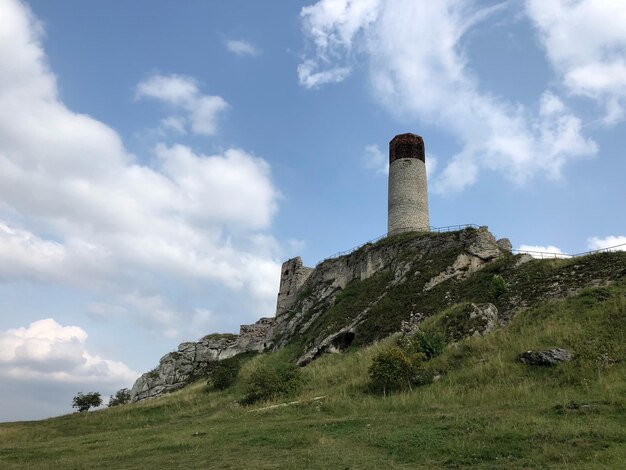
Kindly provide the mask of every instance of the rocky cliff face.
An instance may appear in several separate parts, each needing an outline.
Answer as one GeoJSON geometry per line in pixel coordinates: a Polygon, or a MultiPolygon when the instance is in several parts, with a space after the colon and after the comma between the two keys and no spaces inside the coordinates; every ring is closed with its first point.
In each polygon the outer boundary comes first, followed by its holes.
{"type": "Polygon", "coordinates": [[[322,262],[309,274],[288,307],[277,311],[276,321],[272,329],[274,350],[295,342],[302,342],[303,350],[298,363],[303,366],[322,353],[343,350],[354,341],[364,344],[400,330],[401,322],[420,309],[420,297],[449,280],[466,278],[506,252],[507,242],[498,242],[486,227],[446,233],[409,233],[387,238],[375,244],[367,245],[348,255],[322,262]],[[411,302],[398,304],[394,297],[412,297],[411,302]],[[406,292],[402,285],[409,285],[410,292],[406,292]]]}
{"type": "MultiPolygon", "coordinates": [[[[206,374],[211,363],[248,351],[278,350],[292,343],[301,343],[302,354],[298,362],[302,366],[322,353],[343,350],[359,335],[358,342],[364,343],[400,330],[401,322],[412,312],[408,311],[396,316],[376,311],[376,306],[388,293],[409,280],[420,279],[420,290],[429,291],[449,279],[466,277],[497,257],[504,252],[486,227],[442,234],[413,232],[387,238],[375,244],[369,244],[348,255],[323,261],[314,268],[305,267],[299,257],[289,260],[283,264],[275,318],[263,318],[253,325],[242,325],[239,335],[209,335],[196,342],[181,343],[176,351],[164,355],[155,369],[142,375],[132,387],[131,399],[135,401],[158,396],[178,389],[206,374]],[[366,300],[359,298],[350,309],[353,314],[334,319],[338,299],[357,284],[369,282],[371,297],[366,295],[366,300]],[[387,325],[378,331],[378,337],[361,336],[360,327],[368,320],[370,312],[387,325]]],[[[343,297],[342,303],[350,302],[343,297]]]]}
{"type": "Polygon", "coordinates": [[[184,342],[179,345],[177,351],[169,353],[162,357],[157,367],[139,377],[133,386],[131,392],[131,401],[137,401],[148,398],[152,398],[181,388],[195,380],[206,375],[212,362],[223,360],[245,352],[255,351],[260,352],[266,348],[266,338],[274,318],[263,318],[252,325],[241,325],[239,335],[231,334],[209,334],[197,342],[184,342]]]}

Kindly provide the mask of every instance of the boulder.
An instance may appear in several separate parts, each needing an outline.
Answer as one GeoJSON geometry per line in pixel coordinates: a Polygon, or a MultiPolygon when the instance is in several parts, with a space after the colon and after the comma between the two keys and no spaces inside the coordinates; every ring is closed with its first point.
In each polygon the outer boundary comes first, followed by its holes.
{"type": "Polygon", "coordinates": [[[521,362],[528,365],[550,367],[557,365],[558,363],[571,361],[573,356],[571,352],[565,349],[557,348],[536,351],[530,350],[519,354],[518,359],[521,362]]]}
{"type": "Polygon", "coordinates": [[[508,238],[501,238],[496,242],[501,251],[511,253],[512,251],[512,244],[508,238]]]}
{"type": "Polygon", "coordinates": [[[478,304],[471,303],[454,308],[438,321],[438,325],[444,332],[448,341],[460,341],[466,338],[483,336],[500,325],[498,318],[498,311],[495,305],[490,303],[478,304]]]}
{"type": "Polygon", "coordinates": [[[500,255],[500,249],[494,237],[488,230],[487,226],[482,226],[474,233],[468,246],[467,247],[467,252],[485,261],[493,259],[500,255]]]}

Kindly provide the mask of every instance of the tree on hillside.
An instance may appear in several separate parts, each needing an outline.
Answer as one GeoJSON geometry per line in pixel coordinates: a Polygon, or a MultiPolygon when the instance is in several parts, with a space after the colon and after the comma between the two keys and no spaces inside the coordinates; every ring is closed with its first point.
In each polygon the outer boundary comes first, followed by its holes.
{"type": "Polygon", "coordinates": [[[79,412],[88,411],[90,408],[95,407],[102,405],[102,400],[101,396],[99,392],[91,392],[84,394],[80,392],[75,396],[73,398],[73,402],[72,407],[77,408],[79,412]]]}
{"type": "Polygon", "coordinates": [[[110,396],[108,407],[116,406],[125,404],[130,402],[131,394],[129,388],[122,388],[116,392],[115,396],[110,396]]]}

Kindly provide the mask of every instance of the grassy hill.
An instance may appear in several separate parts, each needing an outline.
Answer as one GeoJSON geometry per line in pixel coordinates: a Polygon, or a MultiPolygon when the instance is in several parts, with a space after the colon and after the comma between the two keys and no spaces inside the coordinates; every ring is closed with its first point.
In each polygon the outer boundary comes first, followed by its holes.
{"type": "MultiPolygon", "coordinates": [[[[298,352],[289,348],[275,353],[259,355],[246,360],[233,387],[218,392],[201,381],[163,398],[87,413],[73,414],[42,421],[0,424],[0,468],[223,468],[296,469],[465,468],[513,469],[532,468],[611,469],[626,468],[626,281],[623,275],[609,286],[586,289],[567,299],[543,301],[515,315],[506,326],[486,335],[449,344],[441,355],[427,362],[425,366],[441,379],[409,391],[384,396],[370,391],[368,371],[373,357],[396,341],[393,337],[363,348],[353,347],[341,354],[326,354],[303,369],[304,385],[296,395],[249,406],[240,405],[249,376],[262,365],[290,362],[298,352]],[[575,359],[552,368],[526,366],[516,360],[518,353],[529,349],[562,347],[573,351],[575,359]],[[270,405],[298,401],[290,406],[261,409],[270,405]]],[[[431,325],[441,324],[450,311],[443,311],[428,319],[431,325]]],[[[623,264],[622,254],[607,255],[623,264]]],[[[550,263],[568,267],[566,261],[550,263]]]]}

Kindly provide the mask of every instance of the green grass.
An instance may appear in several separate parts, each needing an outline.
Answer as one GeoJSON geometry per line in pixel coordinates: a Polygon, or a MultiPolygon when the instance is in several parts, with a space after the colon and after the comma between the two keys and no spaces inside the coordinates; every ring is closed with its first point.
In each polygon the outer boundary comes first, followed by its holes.
{"type": "Polygon", "coordinates": [[[444,353],[427,363],[442,379],[412,391],[383,397],[368,392],[368,368],[374,355],[390,345],[393,338],[342,354],[327,354],[303,369],[305,383],[299,395],[281,401],[301,400],[299,405],[249,412],[272,403],[243,407],[236,403],[245,393],[245,379],[257,366],[293,360],[298,348],[293,347],[279,352],[254,356],[242,365],[239,379],[232,388],[218,393],[200,382],[162,398],[89,413],[73,414],[36,422],[0,424],[0,468],[129,468],[380,469],[452,468],[527,469],[532,468],[609,469],[626,468],[626,286],[617,282],[614,286],[589,289],[565,300],[544,302],[516,315],[508,326],[488,335],[448,345],[444,353]],[[529,348],[565,347],[575,352],[574,361],[552,368],[533,368],[516,362],[517,354],[529,348]],[[310,400],[325,394],[324,400],[310,400]]]}

